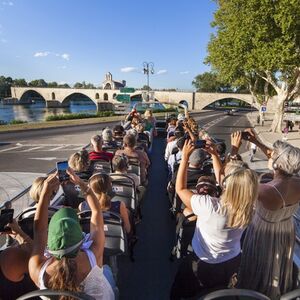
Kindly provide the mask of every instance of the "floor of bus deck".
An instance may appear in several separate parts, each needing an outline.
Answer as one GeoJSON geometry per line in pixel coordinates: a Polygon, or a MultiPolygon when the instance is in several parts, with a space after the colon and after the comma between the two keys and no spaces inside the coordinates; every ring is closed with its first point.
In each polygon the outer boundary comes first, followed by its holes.
{"type": "Polygon", "coordinates": [[[137,225],[137,234],[139,239],[134,249],[135,262],[131,262],[128,257],[118,257],[118,264],[119,268],[118,277],[118,285],[120,292],[120,299],[141,299],[145,300],[162,299],[169,299],[169,292],[177,267],[177,262],[171,262],[169,258],[173,245],[175,237],[175,222],[170,216],[168,198],[166,194],[167,176],[167,172],[163,156],[165,147],[165,140],[162,138],[156,138],[153,145],[152,154],[150,155],[151,163],[148,188],[142,206],[142,212],[143,218],[141,223],[137,225]]]}

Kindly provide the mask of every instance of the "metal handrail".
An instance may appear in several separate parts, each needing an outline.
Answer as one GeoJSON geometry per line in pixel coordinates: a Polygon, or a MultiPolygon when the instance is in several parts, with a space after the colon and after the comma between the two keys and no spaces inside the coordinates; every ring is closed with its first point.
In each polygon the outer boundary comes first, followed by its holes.
{"type": "MultiPolygon", "coordinates": [[[[11,199],[6,201],[0,205],[0,210],[4,209],[11,208],[13,203],[22,197],[26,194],[27,194],[30,189],[33,186],[31,185],[30,185],[18,194],[11,199]]],[[[55,172],[56,170],[56,168],[53,169],[47,173],[47,176],[55,172]]],[[[90,143],[89,143],[82,148],[84,150],[85,150],[92,144],[90,143]]]]}

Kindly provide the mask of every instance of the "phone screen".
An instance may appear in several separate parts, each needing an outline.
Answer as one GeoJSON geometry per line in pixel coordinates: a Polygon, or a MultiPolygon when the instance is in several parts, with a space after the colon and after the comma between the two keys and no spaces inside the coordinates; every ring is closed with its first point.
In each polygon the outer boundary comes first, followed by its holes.
{"type": "Polygon", "coordinates": [[[206,142],[206,140],[197,140],[195,144],[195,148],[205,148],[206,142]]]}
{"type": "Polygon", "coordinates": [[[69,176],[66,171],[68,168],[68,163],[67,161],[63,161],[61,162],[57,162],[57,168],[59,179],[60,181],[64,181],[69,179],[69,176]]]}

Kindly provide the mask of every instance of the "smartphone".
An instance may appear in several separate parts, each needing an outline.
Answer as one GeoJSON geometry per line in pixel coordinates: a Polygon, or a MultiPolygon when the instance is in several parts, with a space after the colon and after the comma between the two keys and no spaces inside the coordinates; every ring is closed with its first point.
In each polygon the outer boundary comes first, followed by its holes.
{"type": "Polygon", "coordinates": [[[197,148],[205,148],[206,144],[206,140],[197,140],[194,145],[196,149],[197,148]]]}
{"type": "Polygon", "coordinates": [[[10,228],[6,226],[7,224],[12,222],[13,220],[14,209],[3,209],[2,211],[1,209],[0,222],[0,232],[3,232],[10,231],[10,228]]]}
{"type": "Polygon", "coordinates": [[[245,132],[245,131],[241,133],[241,138],[245,140],[249,140],[251,136],[252,135],[248,132],[245,132]]]}
{"type": "Polygon", "coordinates": [[[69,176],[66,171],[68,168],[68,162],[66,161],[60,161],[62,162],[57,162],[57,165],[56,163],[59,179],[60,183],[61,182],[65,181],[69,179],[69,176]]]}

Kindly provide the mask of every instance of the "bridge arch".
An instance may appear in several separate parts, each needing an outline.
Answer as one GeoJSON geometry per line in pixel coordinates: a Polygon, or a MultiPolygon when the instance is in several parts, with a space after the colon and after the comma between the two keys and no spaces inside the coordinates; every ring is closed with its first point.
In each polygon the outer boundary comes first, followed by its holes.
{"type": "Polygon", "coordinates": [[[51,94],[51,99],[53,100],[57,99],[55,97],[55,93],[53,91],[51,94]]]}
{"type": "Polygon", "coordinates": [[[112,87],[110,83],[106,83],[106,86],[105,84],[104,89],[109,90],[113,89],[112,88],[112,87]]]}
{"type": "Polygon", "coordinates": [[[95,98],[97,101],[100,97],[99,98],[99,93],[97,93],[95,94],[95,98]]]}
{"type": "Polygon", "coordinates": [[[189,105],[187,100],[186,100],[183,100],[179,101],[179,104],[185,105],[188,109],[189,105]]]}
{"type": "Polygon", "coordinates": [[[113,93],[113,97],[112,95],[113,99],[116,99],[117,94],[115,93],[113,93]]]}
{"type": "Polygon", "coordinates": [[[85,101],[95,104],[97,107],[97,102],[85,94],[77,92],[70,94],[64,98],[61,104],[66,107],[70,106],[70,105],[72,101],[79,101],[77,100],[85,101]]]}
{"type": "Polygon", "coordinates": [[[19,103],[22,104],[30,104],[36,102],[36,101],[41,102],[46,102],[46,100],[41,94],[34,90],[26,90],[21,96],[19,100],[19,103]]]}
{"type": "Polygon", "coordinates": [[[103,97],[104,101],[108,101],[108,94],[106,93],[104,93],[103,97]]]}

